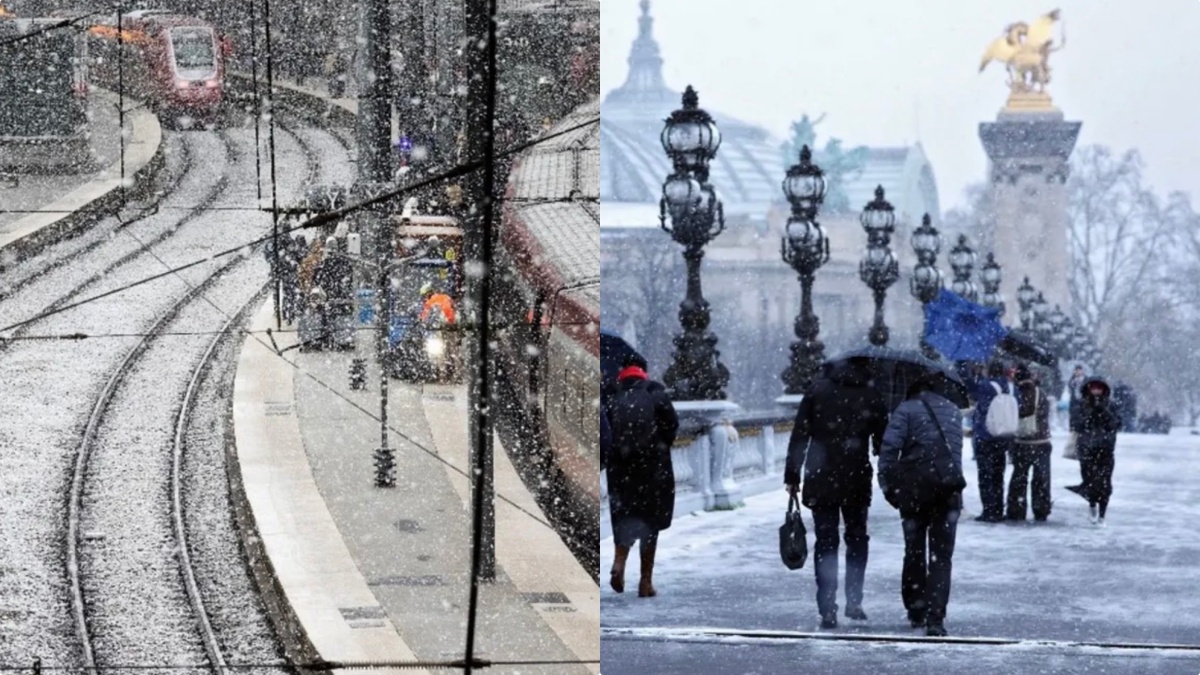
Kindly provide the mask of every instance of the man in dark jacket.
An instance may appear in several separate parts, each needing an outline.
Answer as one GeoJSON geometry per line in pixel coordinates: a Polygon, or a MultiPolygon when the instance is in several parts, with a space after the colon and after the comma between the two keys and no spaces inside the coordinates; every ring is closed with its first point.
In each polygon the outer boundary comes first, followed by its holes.
{"type": "Polygon", "coordinates": [[[1093,524],[1104,526],[1108,504],[1112,491],[1112,478],[1115,465],[1115,446],[1117,434],[1122,424],[1120,418],[1112,409],[1110,401],[1110,388],[1102,378],[1090,377],[1084,383],[1082,389],[1082,400],[1078,423],[1077,449],[1083,482],[1081,486],[1071,488],[1089,501],[1090,519],[1093,524]]]}
{"type": "Polygon", "coordinates": [[[989,364],[986,378],[971,381],[969,385],[972,399],[976,402],[972,423],[972,432],[977,465],[982,514],[975,519],[980,522],[995,523],[1004,521],[1004,474],[1007,462],[1007,457],[1013,448],[1014,436],[996,437],[988,433],[986,421],[990,405],[1000,392],[1012,394],[1015,389],[1006,376],[1004,364],[998,360],[989,364]]]}
{"type": "Polygon", "coordinates": [[[663,385],[648,379],[645,362],[638,356],[631,356],[618,376],[618,386],[609,398],[606,410],[612,434],[612,446],[607,462],[609,502],[616,552],[609,582],[615,592],[623,593],[626,560],[635,541],[640,542],[641,572],[638,597],[656,596],[652,578],[658,533],[670,527],[674,510],[675,482],[671,453],[679,425],[677,415],[663,385]]]}
{"type": "MultiPolygon", "coordinates": [[[[902,598],[912,627],[926,626],[927,636],[946,636],[944,624],[951,583],[951,571],[957,524],[962,506],[961,490],[945,498],[928,502],[915,509],[900,510],[905,540],[905,555],[902,574],[902,598]]],[[[962,416],[956,405],[931,391],[931,382],[921,379],[910,388],[907,399],[893,411],[885,432],[879,460],[879,481],[881,489],[891,503],[893,487],[886,478],[902,456],[922,457],[927,453],[948,451],[958,475],[962,476],[962,416]]]]}
{"type": "Polygon", "coordinates": [[[1029,367],[1023,364],[1017,370],[1016,375],[1021,426],[1013,450],[1013,472],[1009,486],[1006,517],[1010,520],[1025,521],[1027,511],[1027,491],[1029,487],[1029,474],[1032,469],[1032,509],[1035,520],[1040,522],[1047,520],[1051,507],[1051,434],[1049,421],[1051,401],[1035,379],[1029,367]]]}
{"type": "Polygon", "coordinates": [[[839,517],[844,520],[846,548],[846,617],[858,620],[867,620],[862,607],[863,589],[868,553],[867,519],[872,490],[872,472],[868,444],[872,440],[877,454],[887,422],[888,410],[884,397],[871,386],[867,362],[851,360],[813,383],[802,399],[790,439],[785,481],[793,495],[798,489],[802,467],[804,476],[802,503],[812,511],[815,532],[814,565],[817,587],[817,601],[823,627],[832,628],[837,626],[837,609],[839,517]]]}

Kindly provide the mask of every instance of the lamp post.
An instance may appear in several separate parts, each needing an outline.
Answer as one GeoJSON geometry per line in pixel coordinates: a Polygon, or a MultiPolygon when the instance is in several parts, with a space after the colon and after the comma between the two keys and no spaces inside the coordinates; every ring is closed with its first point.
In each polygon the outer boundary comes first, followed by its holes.
{"type": "Polygon", "coordinates": [[[1064,355],[1067,339],[1067,325],[1070,321],[1057,305],[1048,316],[1050,330],[1050,340],[1055,346],[1060,356],[1064,355]]]}
{"type": "Polygon", "coordinates": [[[799,162],[788,170],[782,185],[783,191],[791,206],[792,213],[785,227],[785,234],[781,240],[781,257],[799,276],[802,295],[800,312],[794,323],[794,331],[798,340],[791,345],[791,357],[789,365],[782,373],[786,395],[802,394],[811,383],[814,375],[824,358],[824,346],[819,339],[819,320],[813,313],[811,294],[815,273],[830,258],[829,241],[816,217],[826,191],[826,182],[822,170],[813,163],[810,149],[806,144],[800,151],[799,162]]]}
{"type": "MultiPolygon", "coordinates": [[[[932,226],[930,215],[927,213],[923,215],[921,226],[912,233],[912,247],[917,256],[918,261],[910,281],[910,292],[924,306],[936,299],[944,284],[943,276],[936,266],[936,257],[942,247],[942,239],[937,229],[932,226]]],[[[922,351],[928,358],[935,359],[940,356],[926,341],[925,336],[924,321],[922,327],[919,344],[922,351]]]]}
{"type": "Polygon", "coordinates": [[[1033,318],[1032,329],[1039,340],[1043,342],[1048,342],[1051,329],[1049,322],[1049,306],[1041,291],[1038,291],[1036,298],[1032,305],[1033,318]]]}
{"type": "Polygon", "coordinates": [[[877,186],[874,199],[865,206],[859,219],[868,236],[868,243],[865,257],[860,263],[860,278],[873,292],[875,308],[874,321],[868,335],[870,343],[877,346],[886,346],[890,333],[884,322],[884,304],[887,289],[899,278],[899,266],[890,249],[890,238],[895,228],[895,215],[893,206],[885,200],[883,186],[877,186]]]}
{"type": "Polygon", "coordinates": [[[1020,309],[1020,322],[1023,330],[1031,331],[1033,323],[1033,306],[1037,296],[1037,292],[1031,284],[1028,276],[1026,276],[1022,284],[1017,290],[1017,298],[1020,309]]]}
{"type": "Polygon", "coordinates": [[[708,184],[709,163],[715,156],[721,141],[719,129],[710,115],[698,107],[698,93],[689,84],[682,97],[682,108],[673,112],[667,120],[660,138],[664,150],[673,163],[673,172],[663,184],[663,196],[660,202],[660,226],[682,247],[687,269],[687,292],[678,312],[683,332],[674,338],[675,352],[663,379],[672,400],[723,400],[730,372],[720,362],[716,336],[708,330],[711,319],[709,305],[702,295],[700,269],[705,246],[724,230],[723,208],[712,186],[708,184]]]}
{"type": "Polygon", "coordinates": [[[1006,307],[1000,289],[1002,282],[1002,267],[994,260],[994,253],[989,252],[984,265],[982,266],[980,275],[984,290],[981,304],[986,307],[998,310],[998,317],[1004,317],[1006,307]]]}
{"type": "Polygon", "coordinates": [[[978,302],[978,292],[975,285],[970,278],[977,259],[976,252],[969,246],[966,234],[961,234],[954,248],[950,250],[949,259],[955,277],[951,287],[952,291],[970,302],[978,302]]]}

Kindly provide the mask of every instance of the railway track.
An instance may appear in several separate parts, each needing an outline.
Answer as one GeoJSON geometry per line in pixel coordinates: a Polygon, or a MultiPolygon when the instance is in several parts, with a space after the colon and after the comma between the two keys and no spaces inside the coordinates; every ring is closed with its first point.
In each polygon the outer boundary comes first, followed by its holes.
{"type": "MultiPolygon", "coordinates": [[[[101,339],[107,332],[139,336],[77,341],[27,339],[6,341],[0,352],[0,375],[15,414],[0,421],[0,445],[21,438],[7,460],[19,469],[0,475],[0,534],[11,544],[0,551],[0,662],[18,662],[35,653],[48,665],[112,667],[133,662],[196,665],[221,669],[229,663],[282,663],[282,654],[259,602],[232,522],[224,470],[226,434],[204,432],[227,424],[228,378],[236,351],[238,317],[267,281],[267,262],[247,249],[242,256],[212,262],[23,326],[15,337],[81,332],[101,339]],[[166,561],[174,564],[164,583],[155,585],[147,569],[165,570],[166,561]],[[137,544],[135,525],[153,522],[154,534],[137,544]],[[143,638],[161,631],[179,633],[164,641],[143,638]],[[149,508],[140,518],[135,512],[139,503],[149,508]],[[154,621],[169,614],[175,623],[154,621]],[[134,529],[122,533],[123,519],[134,529]]],[[[188,152],[174,157],[180,174],[159,197],[159,209],[124,223],[105,222],[100,236],[54,243],[40,255],[14,264],[15,280],[0,292],[0,314],[15,320],[35,316],[268,232],[271,219],[254,202],[254,143],[247,129],[224,132],[187,132],[170,136],[188,152]],[[223,213],[251,201],[246,213],[223,213]]],[[[323,132],[276,128],[281,198],[290,200],[300,185],[327,171],[334,140],[313,141],[323,132]]]]}

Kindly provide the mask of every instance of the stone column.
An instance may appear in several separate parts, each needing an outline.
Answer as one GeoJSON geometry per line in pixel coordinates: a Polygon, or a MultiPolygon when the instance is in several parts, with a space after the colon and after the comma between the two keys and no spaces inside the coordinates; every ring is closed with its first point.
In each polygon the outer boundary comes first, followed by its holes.
{"type": "Polygon", "coordinates": [[[1051,305],[1070,306],[1069,277],[1069,229],[1066,184],[1069,173],[1069,157],[1075,145],[1082,123],[1064,121],[1062,112],[1054,108],[1038,110],[1015,110],[1008,108],[1000,111],[996,122],[980,123],[979,135],[989,158],[989,176],[992,187],[993,214],[984,214],[984,241],[991,239],[997,260],[1006,270],[1001,290],[1005,297],[1015,298],[1017,288],[1026,275],[1051,305]]]}

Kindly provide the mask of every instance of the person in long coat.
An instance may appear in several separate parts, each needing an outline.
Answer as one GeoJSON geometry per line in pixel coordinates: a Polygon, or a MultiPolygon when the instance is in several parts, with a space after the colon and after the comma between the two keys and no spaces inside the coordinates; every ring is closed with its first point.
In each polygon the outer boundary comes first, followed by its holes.
{"type": "Polygon", "coordinates": [[[815,534],[814,555],[818,608],[824,629],[837,627],[839,520],[844,522],[846,549],[845,612],[848,619],[867,620],[862,607],[864,581],[869,549],[867,521],[872,492],[872,471],[869,444],[872,440],[877,454],[888,419],[887,404],[882,394],[872,387],[867,363],[857,360],[852,360],[834,368],[813,383],[802,399],[790,439],[784,480],[793,495],[798,491],[803,470],[802,503],[812,511],[815,534]]]}
{"type": "Polygon", "coordinates": [[[1104,526],[1108,504],[1112,491],[1112,478],[1115,466],[1115,446],[1117,434],[1122,425],[1121,419],[1111,407],[1109,384],[1100,377],[1090,377],[1082,385],[1082,402],[1079,415],[1077,447],[1083,483],[1077,488],[1071,488],[1089,501],[1090,520],[1093,524],[1104,526]]]}
{"type": "Polygon", "coordinates": [[[1013,447],[1013,469],[1008,492],[1006,519],[1016,521],[1025,521],[1027,512],[1027,506],[1031,501],[1033,514],[1036,521],[1046,521],[1051,509],[1051,464],[1050,397],[1041,388],[1029,367],[1023,364],[1016,371],[1017,394],[1020,418],[1033,420],[1033,433],[1025,434],[1019,432],[1013,447]],[[1032,499],[1027,500],[1032,470],[1032,499]]]}
{"type": "MultiPolygon", "coordinates": [[[[914,510],[900,509],[905,542],[905,553],[901,582],[902,599],[912,627],[925,627],[928,636],[946,636],[944,622],[950,591],[952,562],[958,522],[962,506],[961,490],[946,498],[921,505],[914,510]]],[[[885,496],[893,494],[887,480],[891,469],[904,454],[917,453],[915,457],[939,451],[945,443],[960,477],[962,473],[962,414],[953,403],[933,392],[930,380],[920,379],[910,387],[905,401],[893,411],[886,430],[879,459],[879,484],[885,496]]]]}
{"type": "Polygon", "coordinates": [[[657,594],[652,580],[658,533],[670,527],[674,511],[675,481],[671,453],[679,426],[678,417],[664,387],[659,383],[650,381],[646,372],[646,363],[639,357],[632,355],[618,375],[616,390],[610,394],[606,410],[612,434],[612,447],[607,459],[608,493],[616,552],[609,583],[618,594],[624,592],[624,577],[627,558],[634,543],[639,542],[641,569],[638,597],[652,597],[657,594]]]}

